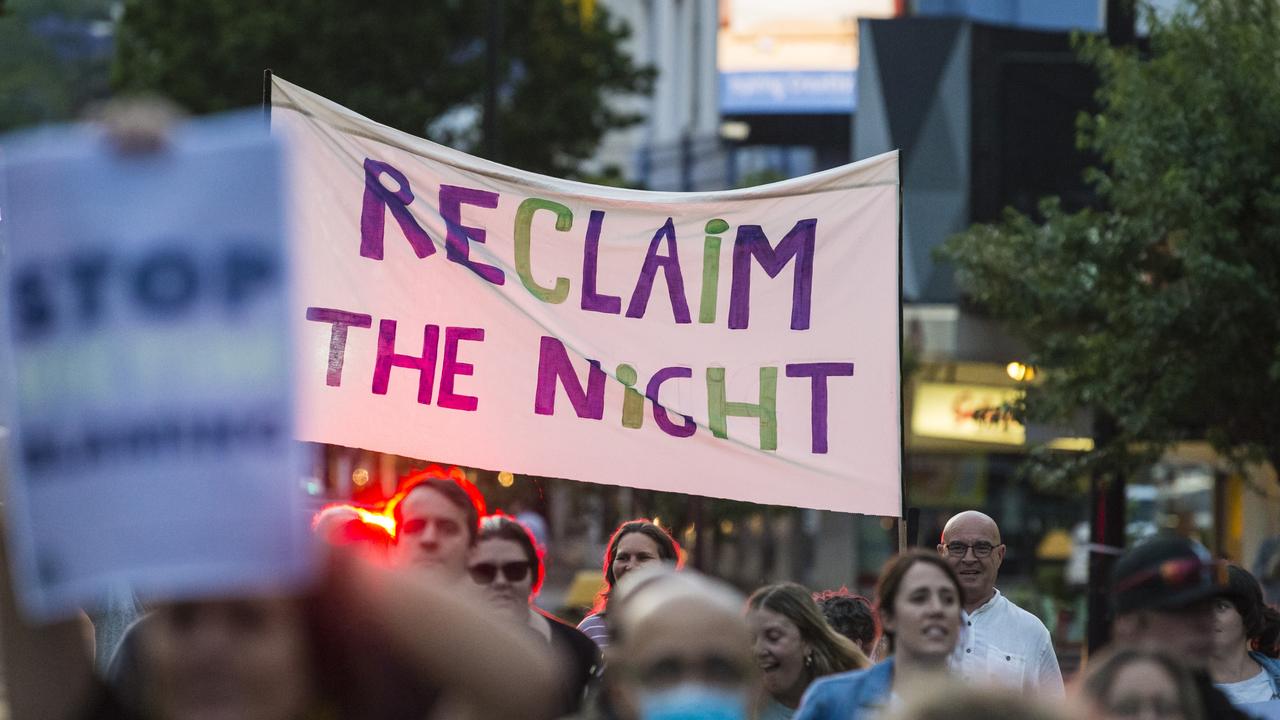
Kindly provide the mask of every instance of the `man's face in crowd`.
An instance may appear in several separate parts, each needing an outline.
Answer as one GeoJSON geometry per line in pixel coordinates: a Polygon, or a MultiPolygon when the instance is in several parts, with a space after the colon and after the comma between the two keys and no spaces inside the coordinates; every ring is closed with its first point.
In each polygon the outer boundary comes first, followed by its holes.
{"type": "Polygon", "coordinates": [[[1204,669],[1213,650],[1214,628],[1214,598],[1209,598],[1195,602],[1183,608],[1158,610],[1150,609],[1133,611],[1117,617],[1113,626],[1113,635],[1116,643],[1154,649],[1163,651],[1177,658],[1193,669],[1204,669]]]}
{"type": "Polygon", "coordinates": [[[431,487],[421,486],[411,491],[400,504],[401,525],[398,529],[398,540],[393,552],[398,565],[426,568],[455,580],[461,579],[465,573],[468,552],[470,548],[470,534],[466,512],[442,494],[431,487]]]}
{"type": "Polygon", "coordinates": [[[965,596],[964,601],[966,609],[973,610],[992,596],[999,569],[1004,557],[1006,548],[1001,542],[998,527],[989,517],[978,513],[963,513],[950,520],[944,532],[938,550],[957,573],[965,596]]]}

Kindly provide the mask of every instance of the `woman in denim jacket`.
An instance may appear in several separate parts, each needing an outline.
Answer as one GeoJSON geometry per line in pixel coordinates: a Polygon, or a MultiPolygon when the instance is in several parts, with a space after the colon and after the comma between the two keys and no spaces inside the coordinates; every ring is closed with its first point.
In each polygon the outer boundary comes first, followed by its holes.
{"type": "Polygon", "coordinates": [[[893,655],[887,660],[868,669],[829,676],[813,681],[802,700],[794,720],[844,720],[869,717],[887,707],[895,706],[914,687],[919,687],[946,673],[949,657],[959,637],[961,621],[961,588],[954,570],[936,553],[912,551],[898,556],[886,566],[877,585],[878,607],[882,627],[893,655]]]}

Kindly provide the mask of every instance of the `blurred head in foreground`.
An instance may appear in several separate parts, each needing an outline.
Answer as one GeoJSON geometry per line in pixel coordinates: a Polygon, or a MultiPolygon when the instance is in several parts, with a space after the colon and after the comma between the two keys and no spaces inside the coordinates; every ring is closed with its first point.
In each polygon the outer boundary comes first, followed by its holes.
{"type": "Polygon", "coordinates": [[[145,681],[141,698],[148,716],[163,720],[295,720],[317,712],[314,670],[305,617],[299,601],[281,595],[232,599],[175,602],[162,605],[138,627],[140,661],[145,681]]]}
{"type": "Polygon", "coordinates": [[[905,700],[903,705],[887,716],[886,720],[1064,720],[1070,716],[1061,709],[1042,705],[1015,691],[985,686],[976,687],[951,683],[944,683],[934,687],[923,688],[905,700]]]}
{"type": "Polygon", "coordinates": [[[619,720],[648,720],[652,718],[699,717],[733,720],[746,718],[757,683],[756,666],[752,656],[750,634],[741,613],[743,597],[727,585],[693,572],[675,572],[670,567],[652,566],[631,572],[617,587],[609,611],[614,643],[609,646],[604,691],[619,720]]]}
{"type": "Polygon", "coordinates": [[[890,649],[895,653],[895,663],[938,669],[943,669],[959,637],[963,593],[960,582],[951,566],[937,554],[914,550],[899,554],[886,565],[877,584],[878,610],[884,634],[888,637],[890,649]]]}
{"type": "Polygon", "coordinates": [[[1130,718],[1142,718],[1146,720],[1202,720],[1201,701],[1191,674],[1181,663],[1161,651],[1136,647],[1122,647],[1090,659],[1085,675],[1079,686],[1080,698],[1089,711],[1089,717],[1101,720],[1126,720],[1130,718]]]}

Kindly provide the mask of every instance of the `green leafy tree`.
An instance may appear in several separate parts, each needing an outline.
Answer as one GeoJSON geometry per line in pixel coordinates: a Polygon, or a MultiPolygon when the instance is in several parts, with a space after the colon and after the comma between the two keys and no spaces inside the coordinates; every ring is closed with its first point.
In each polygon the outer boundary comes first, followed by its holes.
{"type": "Polygon", "coordinates": [[[7,0],[0,15],[0,132],[38,123],[70,120],[80,115],[89,104],[106,96],[109,64],[110,2],[106,0],[7,0]]]}
{"type": "MultiPolygon", "coordinates": [[[[486,3],[461,1],[410,3],[376,0],[355,4],[333,0],[283,0],[266,4],[249,0],[126,0],[113,76],[117,89],[161,92],[197,114],[253,105],[261,101],[261,76],[264,68],[387,125],[480,154],[479,129],[486,79],[486,3]]],[[[589,18],[580,17],[579,4],[560,0],[504,2],[498,58],[498,160],[519,168],[554,175],[573,175],[580,161],[591,156],[604,132],[634,123],[639,117],[618,111],[607,101],[611,96],[649,93],[654,72],[637,66],[621,47],[630,30],[597,4],[589,18]]]]}
{"type": "Polygon", "coordinates": [[[1150,15],[1150,51],[1112,47],[1096,37],[1081,43],[1082,56],[1100,71],[1099,112],[1080,118],[1079,147],[1096,154],[1103,166],[1088,175],[1103,207],[1068,213],[1055,198],[1043,200],[1037,219],[1010,211],[999,224],[977,226],[949,240],[940,253],[955,264],[962,291],[1030,344],[1032,362],[1046,370],[1016,412],[1025,418],[1054,422],[1085,408],[1114,428],[1108,444],[1074,461],[1047,464],[1062,474],[1133,466],[1179,440],[1208,439],[1221,454],[1237,462],[1265,460],[1280,469],[1280,42],[1280,0],[1190,0],[1174,15],[1150,15]]]}

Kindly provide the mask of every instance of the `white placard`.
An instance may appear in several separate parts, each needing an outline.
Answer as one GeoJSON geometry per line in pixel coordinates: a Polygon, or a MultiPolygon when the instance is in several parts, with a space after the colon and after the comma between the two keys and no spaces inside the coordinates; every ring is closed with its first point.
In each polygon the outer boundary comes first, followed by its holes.
{"type": "Polygon", "coordinates": [[[21,600],[40,617],[61,616],[123,584],[144,595],[181,596],[286,586],[306,578],[310,565],[292,417],[291,343],[288,328],[280,147],[267,133],[259,113],[182,124],[159,153],[124,156],[113,151],[96,131],[83,127],[53,129],[7,138],[0,157],[0,231],[7,250],[4,301],[12,352],[5,360],[4,406],[12,423],[7,516],[21,600]]]}

